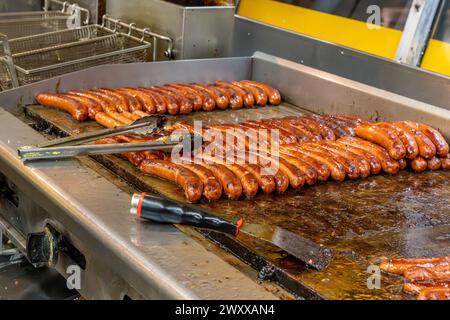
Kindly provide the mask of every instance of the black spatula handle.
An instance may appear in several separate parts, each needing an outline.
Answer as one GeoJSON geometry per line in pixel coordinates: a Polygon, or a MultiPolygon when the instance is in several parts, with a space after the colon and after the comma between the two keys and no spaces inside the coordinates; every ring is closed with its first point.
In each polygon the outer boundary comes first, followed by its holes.
{"type": "Polygon", "coordinates": [[[226,220],[200,210],[166,199],[143,193],[141,194],[134,194],[131,203],[131,214],[136,215],[140,218],[156,222],[163,223],[186,225],[213,230],[236,236],[238,232],[238,226],[226,220]]]}

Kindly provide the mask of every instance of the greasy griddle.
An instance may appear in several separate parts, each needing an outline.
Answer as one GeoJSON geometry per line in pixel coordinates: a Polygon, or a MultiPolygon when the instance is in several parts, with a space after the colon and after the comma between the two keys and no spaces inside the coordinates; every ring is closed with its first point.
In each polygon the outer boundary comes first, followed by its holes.
{"type": "MultiPolygon", "coordinates": [[[[245,238],[239,241],[217,233],[203,231],[206,235],[259,270],[261,279],[275,281],[300,296],[307,298],[346,299],[408,299],[412,297],[401,292],[402,278],[381,274],[381,289],[368,289],[368,278],[373,274],[368,272],[368,266],[377,265],[385,258],[446,255],[450,254],[450,172],[438,171],[419,174],[404,171],[395,176],[380,175],[361,180],[338,183],[330,181],[283,194],[257,195],[254,199],[234,201],[224,199],[209,204],[205,199],[198,206],[231,220],[236,220],[241,217],[255,223],[279,226],[332,248],[336,255],[331,265],[323,272],[308,270],[298,261],[267,244],[245,238]]],[[[186,201],[179,187],[172,183],[142,174],[127,161],[118,156],[108,155],[94,158],[142,191],[150,191],[181,202],[186,201]]],[[[63,112],[39,106],[27,106],[26,112],[37,129],[52,132],[63,136],[99,129],[99,125],[91,121],[79,123],[63,112]]],[[[250,119],[270,118],[307,112],[295,106],[285,104],[278,107],[271,107],[249,110],[231,110],[208,113],[195,113],[181,118],[184,120],[205,120],[209,123],[234,122],[250,119]]]]}

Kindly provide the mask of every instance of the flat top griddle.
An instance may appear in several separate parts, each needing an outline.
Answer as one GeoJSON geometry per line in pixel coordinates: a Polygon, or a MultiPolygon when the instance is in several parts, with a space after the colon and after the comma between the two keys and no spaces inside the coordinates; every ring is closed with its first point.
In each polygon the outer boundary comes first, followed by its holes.
{"type": "MultiPolygon", "coordinates": [[[[273,280],[300,296],[307,298],[346,299],[408,299],[412,297],[401,292],[402,278],[382,273],[380,289],[368,288],[372,273],[367,270],[371,266],[377,266],[381,260],[394,257],[436,256],[450,254],[450,173],[442,171],[429,172],[418,174],[404,171],[395,176],[381,175],[361,180],[338,183],[329,181],[281,195],[275,194],[268,195],[258,194],[254,199],[234,201],[223,199],[215,203],[201,202],[199,206],[225,218],[235,220],[242,217],[251,222],[279,226],[334,249],[337,257],[324,272],[309,270],[293,258],[264,243],[245,238],[238,242],[221,234],[205,231],[203,233],[259,270],[261,279],[273,280]]],[[[99,161],[140,190],[154,192],[175,200],[185,202],[183,194],[175,184],[153,177],[145,176],[128,162],[118,156],[109,155],[94,157],[99,161]]],[[[33,119],[37,129],[50,131],[60,135],[69,135],[99,129],[99,125],[91,121],[79,123],[63,112],[39,106],[28,106],[25,113],[33,119]]],[[[233,122],[251,119],[278,117],[306,112],[299,107],[284,104],[278,107],[270,107],[251,110],[231,110],[208,113],[197,113],[182,117],[183,120],[205,120],[210,123],[233,122]]]]}

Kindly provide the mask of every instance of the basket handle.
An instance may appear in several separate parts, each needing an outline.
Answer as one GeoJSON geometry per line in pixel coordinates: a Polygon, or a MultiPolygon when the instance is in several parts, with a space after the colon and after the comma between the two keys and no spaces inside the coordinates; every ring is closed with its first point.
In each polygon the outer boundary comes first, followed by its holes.
{"type": "Polygon", "coordinates": [[[1,45],[3,48],[3,53],[5,53],[0,56],[0,61],[5,67],[9,74],[11,78],[11,82],[13,87],[18,87],[19,85],[18,79],[16,71],[11,53],[8,37],[0,32],[0,39],[1,45]]]}
{"type": "MultiPolygon", "coordinates": [[[[67,1],[53,0],[45,0],[44,9],[44,11],[48,11],[50,7],[50,3],[54,3],[62,6],[61,12],[64,13],[68,7],[69,8],[71,5],[71,3],[67,1]]],[[[79,4],[74,3],[75,9],[76,11],[77,9],[80,14],[81,17],[81,12],[83,12],[86,16],[86,18],[83,23],[84,25],[88,25],[90,21],[90,11],[87,9],[78,5],[79,4]]]]}

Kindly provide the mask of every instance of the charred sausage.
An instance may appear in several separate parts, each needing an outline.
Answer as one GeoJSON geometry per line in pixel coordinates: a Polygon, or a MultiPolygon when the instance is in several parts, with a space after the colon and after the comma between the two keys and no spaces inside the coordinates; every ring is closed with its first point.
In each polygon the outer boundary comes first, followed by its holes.
{"type": "Polygon", "coordinates": [[[282,100],[280,92],[276,89],[263,83],[247,80],[242,80],[241,83],[249,85],[260,88],[264,91],[268,98],[269,103],[273,105],[278,105],[280,104],[282,100]]]}
{"type": "Polygon", "coordinates": [[[412,170],[419,173],[424,171],[427,170],[428,166],[427,160],[420,156],[419,156],[414,159],[408,161],[410,162],[408,163],[412,170]]]}
{"type": "Polygon", "coordinates": [[[108,115],[108,114],[101,112],[102,113],[97,113],[95,117],[96,122],[102,125],[107,128],[111,128],[110,129],[119,127],[123,126],[127,125],[126,124],[115,119],[108,115]]]}
{"type": "Polygon", "coordinates": [[[389,174],[396,174],[400,169],[399,163],[391,158],[387,151],[383,148],[373,143],[364,140],[359,138],[349,137],[343,137],[336,141],[346,146],[348,145],[362,149],[368,152],[377,157],[381,164],[383,171],[389,174]]]}
{"type": "Polygon", "coordinates": [[[449,146],[445,139],[439,132],[439,131],[427,125],[420,123],[409,121],[404,121],[402,122],[415,130],[419,130],[421,131],[432,141],[436,148],[436,154],[440,156],[444,156],[449,153],[449,146]]]}
{"type": "Polygon", "coordinates": [[[243,97],[244,106],[248,108],[254,107],[255,101],[253,94],[247,90],[227,82],[221,81],[217,81],[215,84],[220,86],[227,87],[232,89],[242,97],[243,97]]]}
{"type": "Polygon", "coordinates": [[[43,105],[64,111],[70,113],[72,117],[76,120],[81,121],[85,120],[89,116],[88,108],[82,104],[78,101],[70,97],[64,96],[60,94],[46,93],[41,93],[36,96],[36,100],[39,104],[43,105]]]}
{"type": "Polygon", "coordinates": [[[261,89],[257,87],[245,84],[238,82],[234,81],[230,83],[244,90],[250,91],[253,96],[256,104],[260,106],[266,106],[267,102],[268,102],[268,98],[265,92],[261,89]]]}
{"type": "Polygon", "coordinates": [[[200,178],[195,173],[190,170],[166,160],[144,160],[139,167],[143,173],[151,175],[171,181],[176,183],[183,188],[187,200],[191,202],[195,202],[201,199],[203,192],[203,184],[200,178]]]}
{"type": "Polygon", "coordinates": [[[370,124],[365,125],[360,125],[355,128],[355,132],[357,136],[368,141],[375,143],[383,147],[387,150],[389,154],[394,160],[398,160],[404,158],[406,155],[406,149],[399,137],[391,130],[380,127],[376,125],[370,124]]]}

